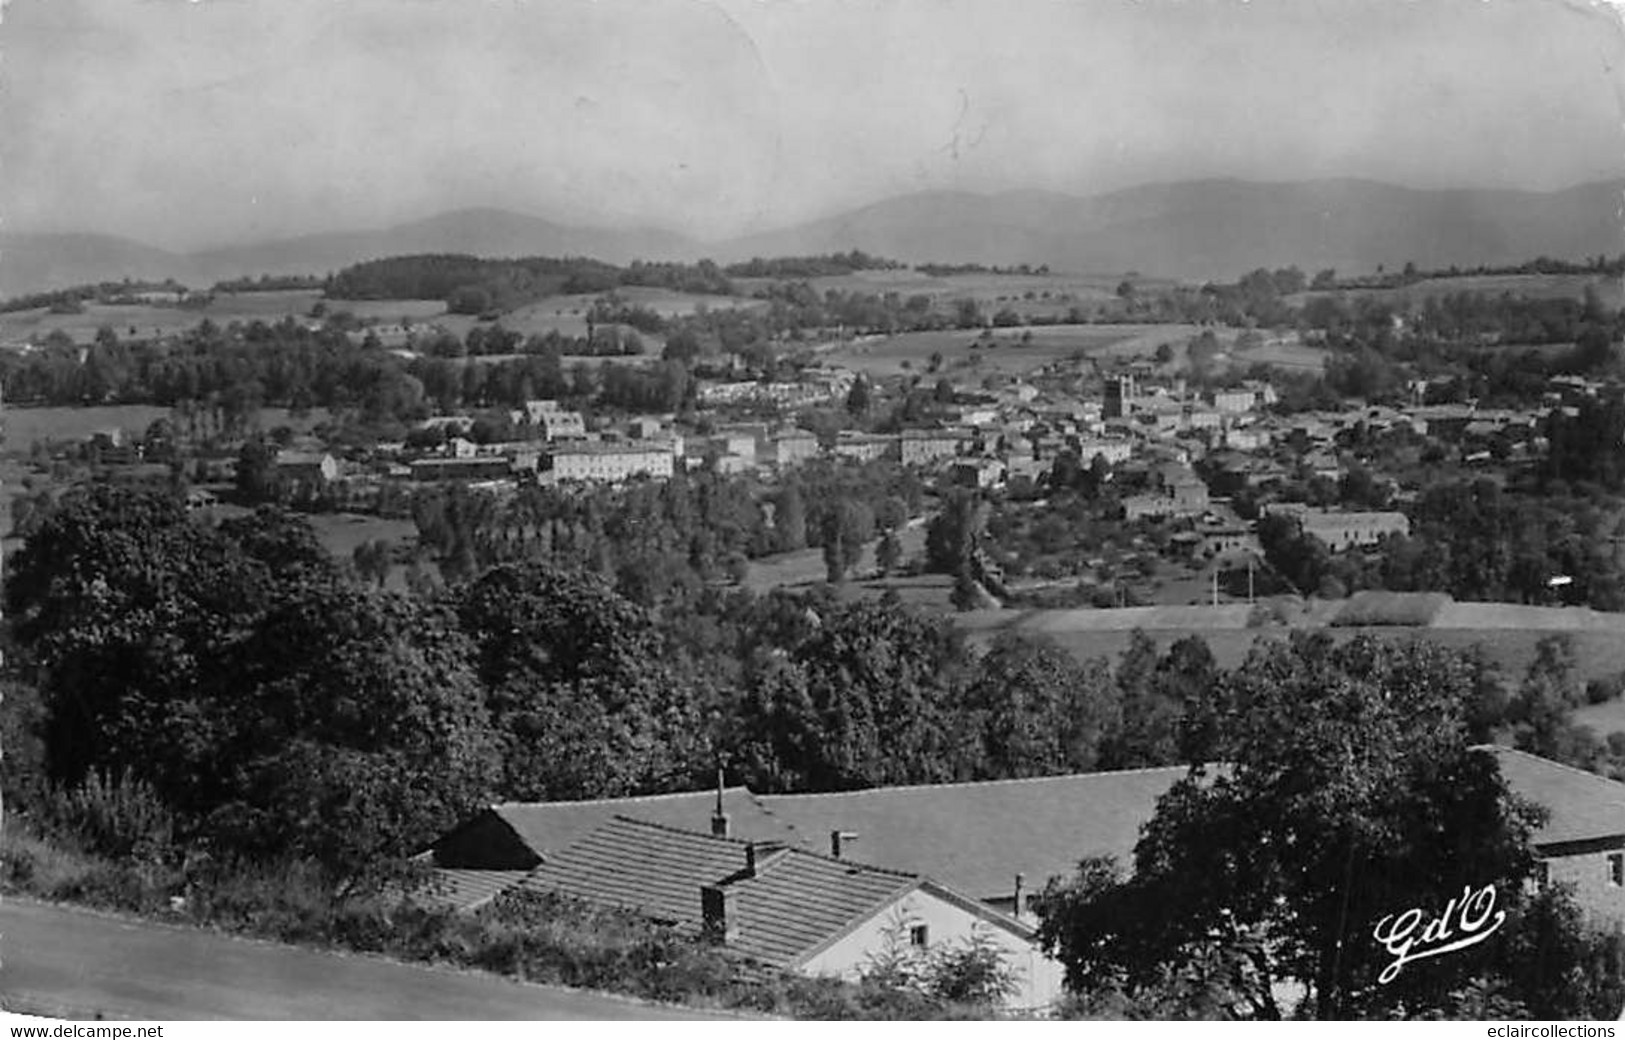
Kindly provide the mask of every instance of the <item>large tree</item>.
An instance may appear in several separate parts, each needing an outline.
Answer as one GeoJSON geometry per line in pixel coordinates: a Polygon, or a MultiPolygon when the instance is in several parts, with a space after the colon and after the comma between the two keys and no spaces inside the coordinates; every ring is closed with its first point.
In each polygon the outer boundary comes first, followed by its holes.
{"type": "Polygon", "coordinates": [[[1542,1015],[1564,1007],[1512,972],[1521,948],[1515,928],[1476,947],[1409,967],[1385,984],[1378,977],[1393,958],[1372,937],[1381,918],[1416,907],[1437,914],[1468,887],[1491,885],[1514,918],[1536,919],[1554,909],[1523,894],[1534,863],[1528,838],[1541,813],[1508,794],[1491,755],[1472,749],[1466,723],[1478,676],[1466,657],[1426,644],[1398,646],[1364,638],[1339,646],[1318,635],[1261,644],[1243,666],[1225,675],[1188,709],[1184,749],[1199,764],[1160,802],[1136,849],[1132,878],[1124,880],[1110,863],[1091,862],[1075,880],[1049,890],[1043,936],[1067,965],[1070,985],[1079,990],[1155,988],[1175,972],[1216,956],[1224,963],[1233,1010],[1259,1017],[1277,1017],[1276,986],[1295,982],[1307,993],[1303,1007],[1318,1018],[1341,1018],[1439,1009],[1474,978],[1505,982],[1510,998],[1542,1015]]]}
{"type": "Polygon", "coordinates": [[[472,650],[449,611],[423,599],[346,584],[312,583],[292,589],[237,649],[232,682],[243,689],[239,723],[228,742],[233,796],[212,812],[208,827],[237,848],[308,854],[346,872],[417,850],[492,795],[498,761],[483,694],[471,662],[472,650]]]}
{"type": "Polygon", "coordinates": [[[667,643],[652,614],[622,597],[597,576],[528,562],[495,567],[455,594],[462,629],[474,643],[478,674],[486,689],[491,716],[503,742],[501,790],[505,797],[521,799],[610,796],[693,783],[713,760],[713,735],[705,722],[712,698],[706,683],[691,670],[684,655],[667,643]]]}

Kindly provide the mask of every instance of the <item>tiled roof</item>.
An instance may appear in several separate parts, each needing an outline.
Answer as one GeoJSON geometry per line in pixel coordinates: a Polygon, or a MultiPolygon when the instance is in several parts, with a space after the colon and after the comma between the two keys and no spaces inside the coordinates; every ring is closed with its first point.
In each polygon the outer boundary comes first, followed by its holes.
{"type": "Polygon", "coordinates": [[[428,888],[414,894],[421,900],[449,906],[458,910],[472,910],[487,902],[525,877],[527,871],[499,870],[434,869],[428,888]]]}
{"type": "Polygon", "coordinates": [[[1073,875],[1080,860],[1091,855],[1114,855],[1125,869],[1130,869],[1140,829],[1152,817],[1157,800],[1189,770],[1173,767],[986,782],[882,788],[830,794],[758,796],[760,805],[791,829],[803,847],[826,852],[833,829],[859,834],[846,855],[877,866],[924,873],[979,900],[1012,895],[1017,871],[1023,874],[1027,892],[1040,891],[1049,877],[1073,875]]]}
{"type": "MultiPolygon", "coordinates": [[[[717,797],[715,790],[662,795],[567,802],[527,803],[505,803],[492,806],[490,812],[500,818],[537,855],[543,857],[575,842],[616,815],[628,815],[641,820],[692,831],[708,832],[717,797]]],[[[749,790],[741,786],[723,791],[723,808],[730,818],[733,835],[750,840],[791,839],[788,829],[763,810],[749,790]]]]}
{"type": "Polygon", "coordinates": [[[1501,774],[1513,792],[1550,810],[1550,818],[1534,835],[1535,845],[1541,846],[1625,836],[1625,784],[1514,749],[1487,745],[1484,749],[1495,755],[1501,774]]]}
{"type": "Polygon", "coordinates": [[[720,884],[729,894],[729,948],[770,964],[792,968],[921,883],[920,877],[789,849],[761,851],[755,875],[745,874],[747,842],[676,829],[617,815],[568,847],[552,855],[518,884],[522,890],[553,892],[571,898],[624,907],[688,929],[699,929],[703,923],[701,888],[720,884]]]}

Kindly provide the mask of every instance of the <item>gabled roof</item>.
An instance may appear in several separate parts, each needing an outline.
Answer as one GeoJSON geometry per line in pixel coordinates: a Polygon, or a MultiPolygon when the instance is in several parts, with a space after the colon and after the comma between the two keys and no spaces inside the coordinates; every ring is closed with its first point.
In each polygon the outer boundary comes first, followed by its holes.
{"type": "Polygon", "coordinates": [[[857,833],[847,854],[859,860],[891,869],[920,871],[979,900],[1012,896],[1017,872],[1023,873],[1027,892],[1039,892],[1050,877],[1072,875],[1083,857],[1111,855],[1129,870],[1142,825],[1151,819],[1158,799],[1189,771],[1185,766],[998,781],[882,788],[840,793],[758,796],[759,804],[793,832],[801,846],[826,851],[832,830],[857,833]]]}
{"type": "Polygon", "coordinates": [[[1625,784],[1521,751],[1501,746],[1481,747],[1496,757],[1501,775],[1514,793],[1549,810],[1549,819],[1533,836],[1535,846],[1550,846],[1625,836],[1625,784]]]}
{"type": "Polygon", "coordinates": [[[521,870],[450,869],[435,869],[426,890],[416,894],[420,897],[459,910],[473,910],[520,882],[528,872],[521,870]]]}
{"type": "MultiPolygon", "coordinates": [[[[581,838],[619,813],[638,819],[696,831],[708,831],[718,796],[715,790],[649,796],[614,798],[582,801],[497,804],[434,843],[435,861],[451,867],[528,867],[581,838]],[[500,848],[500,862],[481,858],[500,848]]],[[[744,786],[724,789],[722,803],[735,835],[754,840],[791,840],[788,829],[762,810],[752,794],[744,786]]]]}
{"type": "MultiPolygon", "coordinates": [[[[554,854],[519,883],[520,890],[547,892],[592,902],[623,907],[690,930],[703,927],[702,888],[716,885],[727,892],[728,947],[756,960],[793,969],[927,881],[917,875],[821,856],[799,849],[758,847],[755,872],[746,871],[748,842],[668,827],[617,815],[570,846],[554,854]]],[[[1027,928],[984,909],[982,916],[1027,937],[1027,928]]],[[[948,898],[961,903],[974,902],[947,892],[948,898]]]]}

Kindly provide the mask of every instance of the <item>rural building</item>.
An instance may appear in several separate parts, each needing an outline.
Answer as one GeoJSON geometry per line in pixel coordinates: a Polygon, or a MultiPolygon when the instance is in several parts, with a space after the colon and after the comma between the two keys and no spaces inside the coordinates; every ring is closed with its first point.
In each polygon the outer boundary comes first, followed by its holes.
{"type": "Polygon", "coordinates": [[[1262,548],[1250,524],[1235,523],[1199,527],[1196,532],[1201,540],[1201,551],[1209,557],[1243,554],[1262,555],[1262,548]]]}
{"type": "Polygon", "coordinates": [[[899,445],[901,462],[905,465],[930,465],[946,458],[953,458],[962,452],[969,438],[965,432],[953,430],[905,430],[900,434],[899,445]]]}
{"type": "Polygon", "coordinates": [[[1254,426],[1245,428],[1230,427],[1224,430],[1221,436],[1221,444],[1228,449],[1238,451],[1256,451],[1267,447],[1270,443],[1270,432],[1266,429],[1254,426]]]}
{"type": "Polygon", "coordinates": [[[1214,410],[1220,413],[1235,414],[1250,412],[1256,405],[1256,395],[1251,389],[1242,389],[1238,390],[1216,390],[1207,396],[1214,410]]]}
{"type": "Polygon", "coordinates": [[[750,467],[755,467],[758,441],[765,435],[765,428],[756,426],[721,427],[708,441],[706,450],[724,456],[735,456],[747,461],[750,467]]]}
{"type": "Polygon", "coordinates": [[[294,482],[310,484],[329,482],[337,479],[340,469],[337,461],[330,453],[315,453],[283,451],[277,453],[274,462],[277,475],[282,478],[294,482]]]}
{"type": "Polygon", "coordinates": [[[481,456],[475,457],[427,458],[412,461],[409,468],[412,480],[422,482],[506,479],[513,475],[514,463],[505,457],[481,456]]]}
{"type": "Polygon", "coordinates": [[[635,439],[654,439],[660,437],[664,424],[660,419],[650,416],[640,416],[632,419],[627,423],[627,435],[635,439]]]}
{"type": "Polygon", "coordinates": [[[1147,493],[1128,496],[1122,501],[1126,520],[1146,518],[1156,519],[1170,517],[1179,518],[1199,516],[1209,510],[1211,503],[1207,487],[1186,465],[1168,464],[1157,469],[1157,478],[1160,486],[1147,493]]]}
{"type": "Polygon", "coordinates": [[[664,441],[628,441],[624,442],[578,442],[556,447],[543,458],[542,467],[558,481],[620,482],[636,476],[668,478],[673,475],[676,459],[673,443],[664,441]]]}
{"type": "Polygon", "coordinates": [[[1093,438],[1085,438],[1075,440],[1075,449],[1081,465],[1089,466],[1097,455],[1104,457],[1105,461],[1112,465],[1118,465],[1129,460],[1133,454],[1134,442],[1128,439],[1111,438],[1107,439],[1093,438]]]}
{"type": "Polygon", "coordinates": [[[1151,817],[1157,801],[1188,769],[1179,766],[1013,780],[877,788],[839,793],[758,795],[741,786],[722,790],[720,815],[717,790],[575,802],[503,803],[486,809],[431,845],[426,858],[471,892],[480,885],[462,874],[484,871],[526,872],[617,814],[687,830],[702,829],[754,841],[776,841],[817,852],[833,851],[833,833],[845,834],[841,857],[894,870],[926,875],[1020,920],[1030,920],[1030,901],[1051,877],[1071,877],[1083,857],[1108,854],[1129,865],[1141,824],[1151,817]]]}
{"type": "Polygon", "coordinates": [[[538,428],[545,440],[585,437],[586,432],[584,418],[580,412],[563,410],[556,401],[548,399],[535,399],[524,401],[524,414],[526,422],[538,428]]]}
{"type": "Polygon", "coordinates": [[[1625,927],[1625,784],[1511,748],[1492,746],[1483,749],[1495,755],[1502,777],[1514,793],[1547,809],[1550,817],[1531,836],[1545,882],[1570,886],[1575,900],[1588,919],[1605,926],[1625,927]]]}
{"type": "Polygon", "coordinates": [[[1184,418],[1185,428],[1195,430],[1217,430],[1222,427],[1224,419],[1222,413],[1218,410],[1213,410],[1197,408],[1187,408],[1184,418]]]}
{"type": "Polygon", "coordinates": [[[783,468],[800,464],[817,457],[821,453],[816,435],[798,428],[773,433],[758,446],[757,456],[762,462],[783,468]]]}
{"type": "Polygon", "coordinates": [[[1004,460],[1006,480],[1012,481],[1023,479],[1038,483],[1049,475],[1053,467],[1053,458],[1039,458],[1029,454],[1014,454],[1004,460]]]}
{"type": "Polygon", "coordinates": [[[987,489],[999,486],[1005,478],[1006,468],[1000,460],[991,458],[961,459],[953,463],[949,470],[951,480],[954,485],[968,488],[987,489]]]}
{"type": "Polygon", "coordinates": [[[1410,532],[1408,519],[1403,513],[1390,511],[1374,512],[1329,512],[1305,509],[1299,516],[1302,532],[1323,542],[1335,553],[1351,548],[1375,545],[1381,538],[1392,535],[1408,536],[1410,532]]]}
{"type": "Polygon", "coordinates": [[[855,433],[851,431],[840,431],[833,451],[837,457],[862,462],[894,456],[900,439],[895,436],[855,433]]]}
{"type": "MultiPolygon", "coordinates": [[[[978,903],[1022,924],[1033,923],[1031,899],[1051,878],[1072,876],[1083,858],[1105,855],[1130,868],[1141,828],[1153,816],[1158,799],[1189,771],[1177,766],[1023,779],[883,788],[819,794],[756,795],[744,787],[575,802],[507,803],[491,806],[435,842],[422,857],[434,870],[439,899],[467,910],[523,882],[541,866],[553,884],[592,878],[585,867],[564,869],[584,850],[648,834],[639,849],[668,848],[666,834],[696,862],[711,863],[712,849],[730,848],[716,877],[701,881],[688,865],[655,879],[644,873],[637,894],[659,888],[693,921],[704,926],[700,888],[744,872],[744,843],[756,842],[759,867],[780,848],[810,855],[806,869],[818,871],[833,862],[869,878],[881,870],[897,876],[899,897],[924,892],[974,917],[978,903]],[[707,834],[737,842],[690,844],[707,834]]],[[[1625,922],[1625,785],[1509,748],[1489,747],[1511,792],[1548,809],[1549,819],[1531,836],[1548,881],[1572,885],[1576,900],[1588,917],[1602,924],[1625,922]]],[[[929,942],[957,933],[967,919],[937,924],[937,903],[924,899],[901,909],[927,925],[929,942]]],[[[837,959],[786,956],[802,970],[841,970],[837,959]]],[[[733,904],[739,942],[751,928],[743,887],[733,904]]],[[[863,905],[853,912],[872,930],[888,917],[863,905]]],[[[622,853],[626,870],[646,871],[654,857],[622,853]]],[[[807,906],[791,902],[787,914],[798,917],[807,906]]]]}
{"type": "Polygon", "coordinates": [[[515,888],[632,910],[657,921],[700,935],[752,960],[803,975],[855,979],[893,944],[902,943],[922,954],[984,935],[999,947],[1018,974],[1019,993],[1009,1002],[1016,1007],[1044,1007],[1060,996],[1062,969],[1035,946],[1034,929],[920,874],[884,869],[775,842],[754,842],[617,815],[539,863],[515,888]]]}

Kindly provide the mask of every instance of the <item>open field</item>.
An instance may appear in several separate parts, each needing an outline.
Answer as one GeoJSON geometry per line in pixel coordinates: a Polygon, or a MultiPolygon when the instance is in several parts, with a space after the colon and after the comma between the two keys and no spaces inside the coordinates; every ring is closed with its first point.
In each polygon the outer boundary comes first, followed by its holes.
{"type": "Polygon", "coordinates": [[[1625,699],[1616,699],[1602,704],[1586,706],[1576,710],[1574,714],[1575,720],[1591,729],[1597,736],[1605,738],[1609,734],[1618,731],[1625,731],[1625,699]]]}
{"type": "MultiPolygon", "coordinates": [[[[13,343],[46,336],[59,328],[78,342],[92,342],[99,327],[109,326],[122,338],[165,336],[192,328],[206,318],[221,326],[233,321],[263,320],[271,323],[285,316],[305,317],[321,295],[320,290],[293,290],[280,292],[220,294],[206,307],[186,308],[130,304],[107,305],[88,303],[80,314],[51,314],[46,308],[0,314],[0,343],[13,343]]],[[[329,302],[331,309],[346,309],[329,302]]]]}
{"type": "Polygon", "coordinates": [[[1269,337],[1264,343],[1249,349],[1232,351],[1231,364],[1244,370],[1252,365],[1260,363],[1280,368],[1319,372],[1324,369],[1326,361],[1331,355],[1330,351],[1322,347],[1313,347],[1303,344],[1295,334],[1281,337],[1269,337]]]}
{"type": "MultiPolygon", "coordinates": [[[[810,284],[820,292],[831,289],[846,292],[925,294],[936,300],[974,299],[984,306],[1008,303],[1021,313],[1029,313],[1028,308],[1060,307],[1062,313],[1073,303],[1099,302],[1114,298],[1116,289],[1123,279],[1121,274],[1076,274],[1056,273],[1037,275],[974,273],[934,276],[913,269],[860,271],[853,274],[812,279],[810,284]]],[[[1176,284],[1170,281],[1150,278],[1134,278],[1135,285],[1147,291],[1176,284]]],[[[755,286],[767,280],[740,279],[735,284],[755,286]]]]}
{"type": "MultiPolygon", "coordinates": [[[[37,440],[84,440],[97,431],[121,429],[128,435],[141,435],[155,419],[171,417],[171,409],[147,405],[102,405],[79,407],[6,407],[0,414],[4,430],[3,448],[4,452],[26,454],[37,440]]],[[[285,424],[298,432],[308,431],[328,418],[326,409],[312,409],[303,418],[294,419],[286,408],[265,408],[260,411],[258,425],[266,431],[285,424]]]]}
{"type": "MultiPolygon", "coordinates": [[[[563,335],[583,338],[587,333],[585,315],[601,294],[578,294],[550,297],[524,306],[502,316],[501,323],[505,328],[529,335],[556,331],[563,335]]],[[[666,317],[689,315],[702,307],[713,310],[750,309],[764,307],[765,302],[737,296],[733,297],[677,292],[660,288],[624,287],[615,290],[615,295],[629,306],[646,308],[666,317]]],[[[659,343],[659,337],[639,332],[646,342],[659,343]]]]}
{"type": "Polygon", "coordinates": [[[1536,299],[1559,298],[1583,299],[1586,286],[1595,286],[1606,306],[1617,308],[1625,303],[1625,290],[1618,279],[1582,274],[1564,274],[1554,275],[1529,274],[1525,275],[1473,275],[1425,280],[1403,288],[1338,290],[1331,292],[1308,292],[1288,297],[1288,302],[1298,306],[1311,297],[1325,295],[1359,296],[1392,302],[1422,303],[1429,298],[1465,292],[1493,296],[1506,294],[1536,299]]]}
{"type": "Polygon", "coordinates": [[[349,559],[357,546],[364,542],[382,538],[401,545],[416,544],[417,532],[415,523],[409,519],[385,518],[372,515],[337,513],[307,515],[306,517],[328,551],[340,559],[349,559]]]}
{"type": "Polygon", "coordinates": [[[1185,342],[1198,331],[1193,325],[1064,325],[996,329],[992,341],[982,341],[974,330],[951,330],[905,333],[896,336],[843,343],[822,354],[828,364],[855,369],[881,379],[909,372],[925,374],[934,352],[943,354],[943,374],[968,367],[983,373],[1024,374],[1054,362],[1079,357],[1150,358],[1161,343],[1170,343],[1181,351],[1185,342]],[[1032,332],[1031,342],[1023,344],[1019,341],[1025,332],[1032,332]]]}
{"type": "MultiPolygon", "coordinates": [[[[796,588],[822,583],[828,578],[822,548],[810,548],[752,560],[743,585],[756,594],[763,594],[777,588],[796,588]]],[[[904,527],[899,536],[902,553],[902,561],[906,562],[923,553],[925,542],[925,529],[923,523],[904,527]]],[[[850,573],[855,577],[875,572],[874,550],[879,541],[872,541],[864,546],[861,555],[850,573]]]]}
{"type": "Polygon", "coordinates": [[[145,405],[111,405],[84,407],[7,407],[0,416],[4,429],[4,449],[8,452],[27,453],[36,441],[59,440],[84,440],[97,431],[116,429],[139,435],[156,419],[169,417],[169,408],[145,405]]]}

